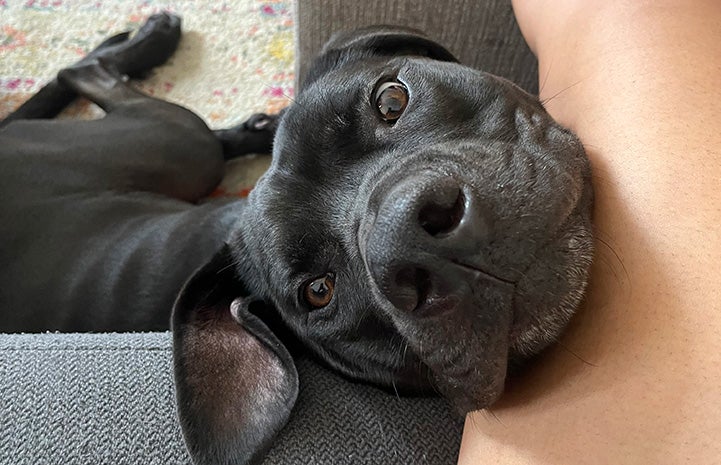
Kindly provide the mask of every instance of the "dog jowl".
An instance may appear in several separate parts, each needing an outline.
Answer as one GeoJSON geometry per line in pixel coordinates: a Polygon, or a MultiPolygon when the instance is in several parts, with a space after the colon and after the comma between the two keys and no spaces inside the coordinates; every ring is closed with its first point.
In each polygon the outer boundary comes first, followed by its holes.
{"type": "Polygon", "coordinates": [[[410,392],[438,390],[461,414],[491,405],[502,393],[508,365],[539,352],[559,335],[582,298],[592,257],[590,167],[581,144],[574,135],[554,122],[536,99],[506,80],[462,66],[442,47],[412,30],[377,27],[334,36],[313,64],[296,100],[282,114],[275,138],[272,165],[253,190],[229,244],[187,284],[175,308],[176,371],[181,418],[191,451],[199,462],[250,460],[259,456],[286,421],[297,394],[297,376],[290,356],[265,319],[269,313],[325,363],[349,377],[410,392]],[[228,369],[211,369],[219,363],[228,369]]]}

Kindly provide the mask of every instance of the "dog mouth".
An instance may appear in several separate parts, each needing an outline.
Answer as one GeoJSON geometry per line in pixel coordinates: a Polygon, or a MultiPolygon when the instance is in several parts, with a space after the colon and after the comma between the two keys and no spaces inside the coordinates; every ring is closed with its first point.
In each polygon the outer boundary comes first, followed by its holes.
{"type": "MultiPolygon", "coordinates": [[[[412,290],[408,298],[412,303],[405,307],[412,314],[419,316],[443,316],[454,311],[457,306],[462,304],[463,299],[458,291],[433,279],[430,272],[423,268],[408,268],[398,272],[396,276],[396,283],[403,288],[412,290]]],[[[456,268],[456,275],[461,274],[469,276],[455,276],[451,277],[470,283],[482,282],[511,289],[516,287],[516,282],[509,279],[487,271],[480,266],[458,260],[449,260],[449,267],[456,268]]],[[[475,283],[469,286],[474,287],[475,283]]]]}
{"type": "Polygon", "coordinates": [[[382,184],[375,192],[384,192],[372,205],[357,231],[361,254],[384,312],[390,316],[397,331],[428,370],[433,388],[448,400],[460,414],[490,406],[499,396],[504,388],[510,344],[510,330],[514,319],[513,304],[516,287],[516,280],[500,273],[480,250],[486,241],[492,227],[477,193],[461,177],[426,169],[416,172],[391,185],[382,184]]]}
{"type": "MultiPolygon", "coordinates": [[[[537,353],[561,331],[568,312],[561,308],[575,287],[565,270],[575,254],[543,217],[520,200],[534,195],[496,189],[495,184],[471,179],[450,162],[446,162],[443,169],[436,167],[394,172],[380,179],[371,192],[369,203],[360,209],[368,214],[360,223],[356,236],[364,263],[380,306],[391,319],[399,333],[429,370],[434,387],[462,414],[490,406],[503,392],[509,360],[537,353]],[[538,247],[548,239],[549,245],[539,252],[538,247]]],[[[553,196],[549,194],[549,208],[555,205],[553,196]]]]}
{"type": "Polygon", "coordinates": [[[390,311],[396,328],[428,371],[433,388],[448,400],[460,415],[489,406],[500,396],[504,389],[510,346],[510,334],[514,317],[513,304],[515,292],[515,282],[487,271],[476,264],[458,260],[447,262],[434,271],[435,279],[431,278],[431,272],[420,269],[400,273],[408,286],[417,289],[412,309],[393,307],[390,311]]]}
{"type": "Polygon", "coordinates": [[[489,280],[494,281],[499,285],[509,285],[515,287],[517,283],[513,280],[509,278],[501,277],[499,274],[490,272],[480,266],[458,260],[452,260],[452,263],[460,267],[472,271],[470,272],[476,273],[479,278],[484,278],[489,280]]]}

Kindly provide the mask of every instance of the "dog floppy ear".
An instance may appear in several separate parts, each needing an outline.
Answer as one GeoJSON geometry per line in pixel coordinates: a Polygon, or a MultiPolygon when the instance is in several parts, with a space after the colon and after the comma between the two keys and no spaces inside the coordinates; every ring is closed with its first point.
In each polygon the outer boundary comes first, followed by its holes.
{"type": "Polygon", "coordinates": [[[264,322],[250,311],[252,306],[260,302],[250,297],[243,297],[244,292],[237,279],[230,248],[226,245],[210,262],[196,272],[185,285],[176,302],[173,312],[174,364],[178,412],[187,447],[196,465],[232,464],[236,465],[254,463],[262,457],[276,435],[286,423],[298,394],[298,375],[290,354],[264,322]]]}
{"type": "Polygon", "coordinates": [[[405,55],[427,57],[435,60],[453,62],[459,61],[447,49],[427,37],[416,29],[399,26],[371,26],[350,31],[346,31],[334,34],[322,49],[319,55],[309,67],[309,71],[303,82],[304,87],[312,83],[324,74],[358,60],[375,56],[398,56],[405,55]]]}

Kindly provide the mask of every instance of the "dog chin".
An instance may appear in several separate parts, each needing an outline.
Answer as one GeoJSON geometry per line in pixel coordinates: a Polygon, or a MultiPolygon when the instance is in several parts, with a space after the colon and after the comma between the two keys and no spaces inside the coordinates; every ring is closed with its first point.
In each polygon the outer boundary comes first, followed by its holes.
{"type": "Polygon", "coordinates": [[[466,266],[457,268],[466,278],[467,286],[453,294],[440,296],[425,305],[420,305],[413,315],[405,317],[398,328],[401,333],[420,335],[411,343],[417,355],[430,372],[433,387],[452,404],[460,415],[490,406],[501,396],[504,388],[509,355],[511,325],[513,320],[513,298],[515,290],[513,285],[466,266]]]}
{"type": "Polygon", "coordinates": [[[505,369],[503,372],[503,379],[492,385],[487,385],[483,386],[479,389],[469,389],[465,395],[457,396],[450,398],[451,403],[456,412],[462,416],[466,415],[471,412],[485,409],[491,407],[494,403],[500,399],[504,391],[505,385],[505,369]]]}
{"type": "Polygon", "coordinates": [[[432,370],[434,382],[437,389],[452,405],[458,414],[464,415],[469,412],[486,408],[494,404],[502,396],[504,389],[508,364],[507,351],[507,344],[500,348],[503,353],[492,359],[484,361],[482,369],[476,362],[464,370],[460,370],[456,367],[449,366],[438,370],[432,370]]]}

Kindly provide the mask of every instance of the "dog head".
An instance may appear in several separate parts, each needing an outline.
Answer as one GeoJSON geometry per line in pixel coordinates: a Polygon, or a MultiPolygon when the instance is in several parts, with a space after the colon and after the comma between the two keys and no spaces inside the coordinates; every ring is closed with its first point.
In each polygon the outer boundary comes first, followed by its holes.
{"type": "Polygon", "coordinates": [[[539,352],[559,335],[581,300],[592,256],[590,167],[581,144],[574,135],[554,122],[538,101],[508,81],[458,64],[447,50],[412,30],[378,27],[334,37],[314,63],[296,100],[284,113],[276,135],[272,165],[253,190],[238,229],[230,245],[190,281],[175,308],[176,374],[181,418],[191,451],[200,461],[250,459],[262,451],[286,421],[299,387],[292,359],[266,323],[269,312],[278,317],[297,339],[332,367],[350,377],[406,391],[438,390],[462,413],[491,405],[502,392],[508,364],[539,352]]]}

